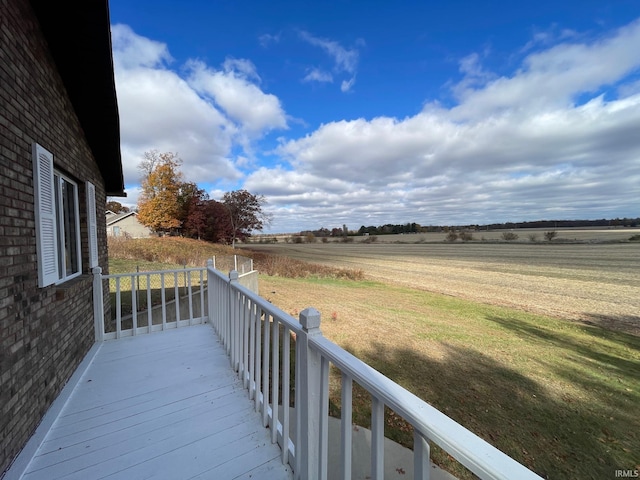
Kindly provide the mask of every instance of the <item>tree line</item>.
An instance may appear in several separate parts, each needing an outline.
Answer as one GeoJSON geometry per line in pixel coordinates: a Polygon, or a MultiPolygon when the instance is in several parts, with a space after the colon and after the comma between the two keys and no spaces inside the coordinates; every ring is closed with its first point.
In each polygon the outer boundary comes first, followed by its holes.
{"type": "MultiPolygon", "coordinates": [[[[177,235],[219,243],[235,244],[238,240],[242,241],[249,237],[254,230],[260,231],[271,222],[271,216],[262,210],[266,202],[264,196],[255,195],[245,190],[238,190],[225,193],[220,201],[210,199],[208,194],[195,183],[184,181],[180,168],[182,161],[175,153],[169,152],[162,153],[154,150],[145,153],[138,167],[142,174],[141,189],[137,204],[137,217],[140,222],[159,235],[177,235]]],[[[106,208],[116,213],[121,213],[125,208],[117,202],[109,202],[106,208]]]]}
{"type": "Polygon", "coordinates": [[[324,227],[316,230],[301,231],[299,235],[313,235],[317,237],[334,237],[341,236],[406,234],[436,232],[476,231],[487,230],[542,228],[547,229],[579,227],[640,227],[640,218],[624,218],[589,220],[540,220],[536,221],[496,223],[481,225],[477,224],[459,225],[435,225],[423,226],[417,223],[393,224],[387,224],[376,226],[367,226],[363,225],[357,230],[349,230],[345,227],[328,229],[324,227]]]}

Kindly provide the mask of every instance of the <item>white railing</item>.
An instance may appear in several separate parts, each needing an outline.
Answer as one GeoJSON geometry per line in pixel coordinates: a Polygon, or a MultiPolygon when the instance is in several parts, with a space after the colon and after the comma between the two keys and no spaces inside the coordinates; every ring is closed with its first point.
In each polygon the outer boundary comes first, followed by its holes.
{"type": "Polygon", "coordinates": [[[236,271],[241,275],[254,271],[253,259],[249,257],[241,256],[233,254],[235,255],[225,255],[215,256],[212,258],[213,262],[213,268],[223,271],[236,271]]]}
{"type": "Polygon", "coordinates": [[[93,269],[94,278],[93,287],[95,336],[96,341],[100,341],[204,323],[208,321],[206,295],[206,271],[205,267],[158,271],[139,272],[122,274],[103,275],[100,266],[93,269]],[[108,281],[111,306],[111,317],[105,320],[104,295],[105,280],[108,281]]]}
{"type": "Polygon", "coordinates": [[[387,405],[414,427],[414,479],[428,479],[430,471],[429,460],[430,452],[429,441],[437,444],[463,465],[483,479],[541,479],[537,475],[363,362],[322,336],[320,329],[320,314],[312,308],[304,310],[297,320],[238,283],[238,272],[231,272],[228,278],[213,268],[211,261],[207,270],[209,318],[229,356],[232,367],[242,381],[262,418],[263,426],[271,428],[271,440],[282,448],[282,461],[291,465],[297,479],[326,479],[328,471],[328,425],[329,369],[331,364],[341,372],[341,412],[340,479],[351,479],[352,385],[354,381],[370,393],[372,400],[371,479],[380,480],[384,475],[384,410],[387,405]],[[291,433],[290,405],[295,415],[295,432],[291,433]],[[295,369],[291,369],[290,348],[295,350],[295,369]],[[290,394],[292,373],[295,385],[293,399],[290,394]]]}

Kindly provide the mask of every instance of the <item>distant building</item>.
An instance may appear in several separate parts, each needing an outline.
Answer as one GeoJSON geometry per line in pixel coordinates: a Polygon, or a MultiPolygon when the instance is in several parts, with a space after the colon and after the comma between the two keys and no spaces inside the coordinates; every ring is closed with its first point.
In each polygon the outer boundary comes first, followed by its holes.
{"type": "Polygon", "coordinates": [[[145,226],[138,220],[136,212],[129,212],[116,214],[107,210],[106,215],[107,235],[111,237],[140,238],[146,238],[155,235],[151,229],[145,226]]]}

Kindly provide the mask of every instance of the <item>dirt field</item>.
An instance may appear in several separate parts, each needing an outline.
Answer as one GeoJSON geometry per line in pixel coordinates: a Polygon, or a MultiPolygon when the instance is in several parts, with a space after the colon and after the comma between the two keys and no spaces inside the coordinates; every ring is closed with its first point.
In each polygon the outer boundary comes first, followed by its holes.
{"type": "MultiPolygon", "coordinates": [[[[640,336],[640,243],[588,243],[580,244],[540,242],[490,243],[375,243],[370,244],[352,243],[272,244],[253,244],[246,247],[321,264],[364,270],[368,279],[401,285],[485,303],[506,306],[577,321],[592,323],[640,336]]],[[[574,238],[570,237],[567,231],[560,231],[560,238],[574,238]]],[[[602,235],[614,233],[619,236],[621,231],[604,231],[602,235]]],[[[609,237],[598,237],[599,241],[614,240],[609,237]]],[[[623,239],[634,233],[626,230],[623,239]]]]}

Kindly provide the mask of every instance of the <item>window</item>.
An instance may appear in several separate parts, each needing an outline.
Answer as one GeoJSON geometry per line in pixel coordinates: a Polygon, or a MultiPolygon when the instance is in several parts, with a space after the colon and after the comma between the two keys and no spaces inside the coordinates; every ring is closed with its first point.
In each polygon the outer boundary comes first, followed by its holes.
{"type": "MultiPolygon", "coordinates": [[[[66,175],[54,169],[53,162],[53,155],[41,146],[36,144],[33,152],[36,229],[38,272],[38,282],[40,287],[63,282],[81,274],[82,270],[80,221],[78,184],[66,175]]],[[[87,182],[87,196],[89,243],[90,266],[97,266],[97,242],[95,218],[95,187],[87,182]]]]}
{"type": "Polygon", "coordinates": [[[55,205],[57,234],[58,280],[63,281],[73,278],[81,273],[81,264],[80,229],[78,199],[78,185],[67,177],[54,170],[55,205]]]}

